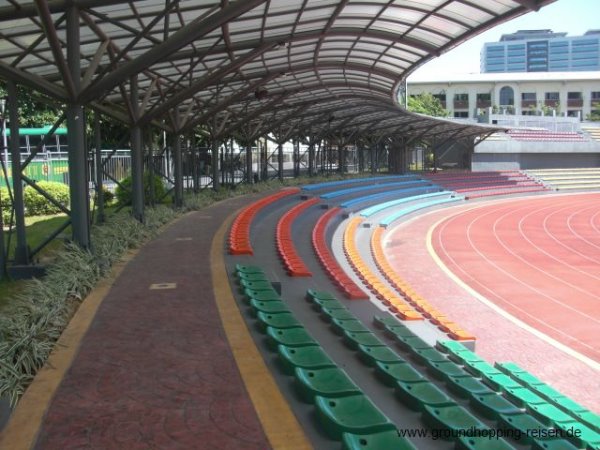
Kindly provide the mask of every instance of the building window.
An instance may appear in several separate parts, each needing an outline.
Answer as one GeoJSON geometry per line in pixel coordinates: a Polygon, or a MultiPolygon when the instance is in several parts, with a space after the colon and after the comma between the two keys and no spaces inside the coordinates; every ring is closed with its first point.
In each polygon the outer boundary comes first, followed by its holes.
{"type": "Polygon", "coordinates": [[[454,114],[454,118],[468,118],[468,112],[466,111],[455,111],[454,114]]]}
{"type": "Polygon", "coordinates": [[[454,94],[454,109],[466,109],[470,106],[468,105],[469,101],[469,97],[467,93],[462,93],[458,94],[454,94]]]}
{"type": "Polygon", "coordinates": [[[546,92],[545,95],[545,100],[553,100],[558,101],[560,97],[559,92],[546,92]]]}
{"type": "Polygon", "coordinates": [[[507,86],[505,86],[500,89],[500,105],[505,106],[509,105],[512,106],[514,105],[514,91],[511,87],[507,86]]]}
{"type": "Polygon", "coordinates": [[[536,101],[537,99],[535,91],[534,93],[523,93],[521,94],[522,98],[522,100],[527,101],[536,101]]]}
{"type": "Polygon", "coordinates": [[[476,107],[479,108],[487,108],[491,106],[491,94],[489,93],[478,93],[476,96],[476,107]]]}

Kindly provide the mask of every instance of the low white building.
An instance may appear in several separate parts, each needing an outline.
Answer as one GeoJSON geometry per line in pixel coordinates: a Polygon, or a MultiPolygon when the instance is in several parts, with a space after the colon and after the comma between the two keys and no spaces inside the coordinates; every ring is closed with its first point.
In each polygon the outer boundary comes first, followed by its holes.
{"type": "Polygon", "coordinates": [[[466,75],[449,75],[443,81],[435,80],[409,80],[407,84],[408,96],[424,93],[430,93],[441,100],[450,117],[475,119],[482,111],[492,107],[495,112],[505,112],[520,115],[553,114],[553,112],[572,117],[579,117],[583,120],[595,109],[600,109],[600,72],[531,72],[527,73],[490,73],[466,75]]]}

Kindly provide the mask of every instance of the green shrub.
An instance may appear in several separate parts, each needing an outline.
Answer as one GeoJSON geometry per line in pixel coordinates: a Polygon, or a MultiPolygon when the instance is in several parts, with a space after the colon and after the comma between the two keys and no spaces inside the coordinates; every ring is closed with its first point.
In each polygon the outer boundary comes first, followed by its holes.
{"type": "Polygon", "coordinates": [[[0,187],[0,197],[1,207],[2,221],[4,225],[8,224],[10,220],[12,206],[11,203],[7,187],[0,187]]]}
{"type": "MultiPolygon", "coordinates": [[[[62,212],[62,210],[49,201],[31,186],[27,186],[23,193],[25,209],[25,214],[29,216],[54,214],[62,212]]],[[[67,207],[69,206],[70,196],[69,187],[63,183],[46,181],[41,181],[36,184],[57,201],[67,207]]]]}
{"type": "Polygon", "coordinates": [[[103,195],[105,203],[111,203],[115,198],[115,194],[111,191],[105,187],[103,187],[103,195]]]}
{"type": "MultiPolygon", "coordinates": [[[[145,203],[148,204],[150,197],[150,191],[153,181],[154,189],[154,198],[156,202],[163,197],[165,193],[165,189],[161,177],[157,175],[152,176],[150,172],[145,172],[143,177],[144,193],[145,203]]],[[[132,204],[132,176],[130,175],[120,181],[120,185],[117,186],[116,191],[117,202],[122,205],[128,205],[132,204]]]]}

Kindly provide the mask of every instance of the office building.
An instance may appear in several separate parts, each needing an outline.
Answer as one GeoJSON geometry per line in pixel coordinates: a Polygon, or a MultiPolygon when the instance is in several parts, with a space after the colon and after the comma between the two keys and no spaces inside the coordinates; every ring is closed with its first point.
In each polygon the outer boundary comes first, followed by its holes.
{"type": "Polygon", "coordinates": [[[499,42],[485,43],[481,53],[481,73],[523,72],[558,72],[581,71],[600,71],[600,30],[591,30],[580,36],[569,36],[565,33],[556,33],[551,30],[521,30],[515,33],[503,35],[499,42]]]}

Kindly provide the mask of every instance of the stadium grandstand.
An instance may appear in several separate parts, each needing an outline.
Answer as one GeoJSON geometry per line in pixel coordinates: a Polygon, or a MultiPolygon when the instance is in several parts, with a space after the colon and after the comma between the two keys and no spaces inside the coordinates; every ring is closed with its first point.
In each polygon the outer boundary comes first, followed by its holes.
{"type": "Polygon", "coordinates": [[[68,230],[67,244],[79,257],[67,261],[70,272],[91,290],[85,299],[72,280],[62,280],[62,301],[74,306],[67,317],[41,314],[60,305],[38,299],[14,311],[0,305],[0,449],[134,448],[183,449],[518,449],[600,449],[600,179],[592,134],[497,122],[471,123],[416,114],[403,109],[406,79],[417,67],[487,29],[548,5],[553,0],[238,0],[234,1],[152,0],[12,0],[0,2],[0,81],[8,93],[3,105],[2,185],[9,195],[9,220],[0,239],[2,275],[37,278],[30,284],[41,289],[57,273],[39,263],[40,250],[68,230]],[[147,174],[161,179],[173,219],[117,261],[108,260],[119,213],[105,215],[105,191],[125,166],[131,178],[127,219],[143,228],[154,220],[155,189],[145,190],[147,174]],[[32,250],[25,220],[24,188],[28,185],[61,210],[64,221],[32,250]],[[21,87],[63,112],[49,128],[28,129],[18,126],[21,87]],[[69,185],[70,204],[57,200],[39,181],[51,176],[69,185]],[[562,156],[549,161],[550,145],[572,148],[578,163],[559,167],[562,156]],[[122,124],[123,136],[102,136],[103,120],[122,124]],[[34,367],[27,351],[50,353],[43,367],[34,367]],[[108,238],[101,242],[93,232],[95,220],[108,238]],[[112,164],[126,146],[128,164],[112,164]],[[108,151],[102,140],[119,143],[108,151]]]}

